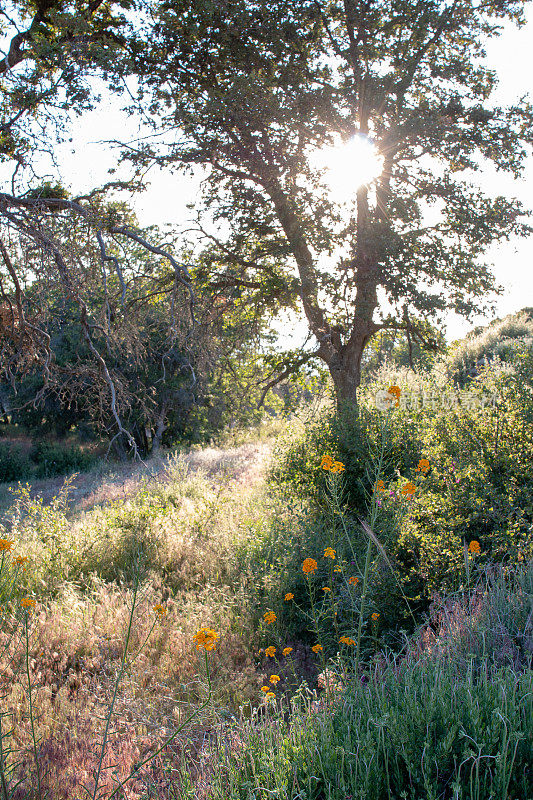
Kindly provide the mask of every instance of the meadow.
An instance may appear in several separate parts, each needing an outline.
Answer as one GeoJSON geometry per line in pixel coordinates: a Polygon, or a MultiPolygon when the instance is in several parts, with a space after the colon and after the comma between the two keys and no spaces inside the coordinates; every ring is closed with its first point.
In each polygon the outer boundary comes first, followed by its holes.
{"type": "Polygon", "coordinates": [[[526,348],[514,355],[513,368],[485,367],[456,404],[443,403],[450,377],[441,371],[419,374],[403,369],[381,370],[365,388],[357,414],[339,414],[326,402],[217,446],[185,450],[114,474],[106,467],[59,482],[13,485],[3,492],[0,583],[1,627],[0,800],[74,800],[103,798],[214,800],[531,800],[533,796],[533,408],[531,351],[526,348]],[[378,391],[386,408],[375,406],[378,391]]]}

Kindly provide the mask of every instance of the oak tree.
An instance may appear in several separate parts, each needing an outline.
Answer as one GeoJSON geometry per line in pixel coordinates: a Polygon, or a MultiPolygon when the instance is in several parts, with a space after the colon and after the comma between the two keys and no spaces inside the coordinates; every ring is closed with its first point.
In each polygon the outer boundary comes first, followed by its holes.
{"type": "Polygon", "coordinates": [[[280,375],[315,357],[328,366],[339,404],[356,399],[364,348],[378,331],[396,330],[429,348],[437,346],[429,331],[451,310],[468,318],[487,307],[486,297],[496,286],[485,252],[492,243],[530,232],[522,206],[513,198],[486,196],[469,177],[488,162],[519,177],[532,139],[532,109],[526,99],[505,108],[492,100],[498,77],[485,59],[485,42],[500,34],[505,21],[523,25],[525,1],[517,0],[277,0],[144,0],[122,69],[134,73],[140,86],[134,107],[149,112],[155,135],[124,152],[140,171],[152,164],[183,169],[202,164],[207,170],[200,229],[217,247],[228,281],[253,283],[271,296],[273,283],[299,299],[316,347],[296,354],[280,367],[280,375]],[[329,143],[360,137],[373,143],[384,160],[377,179],[354,188],[347,212],[328,191],[309,154],[329,143]]]}

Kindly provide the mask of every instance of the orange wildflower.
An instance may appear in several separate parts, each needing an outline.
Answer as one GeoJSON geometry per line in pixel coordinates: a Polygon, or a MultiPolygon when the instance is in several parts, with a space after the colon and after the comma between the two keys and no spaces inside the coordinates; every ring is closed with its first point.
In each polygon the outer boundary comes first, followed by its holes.
{"type": "Polygon", "coordinates": [[[328,470],[333,466],[334,462],[332,458],[328,455],[327,454],[322,457],[321,466],[323,469],[328,470]]]}
{"type": "Polygon", "coordinates": [[[396,397],[396,401],[395,406],[398,407],[399,405],[399,400],[401,392],[401,390],[398,386],[394,385],[387,390],[389,394],[391,394],[396,397]]]}
{"type": "Polygon", "coordinates": [[[302,569],[305,574],[309,574],[314,572],[318,566],[317,562],[314,559],[308,558],[303,561],[302,569]]]}
{"type": "Polygon", "coordinates": [[[196,649],[198,650],[203,647],[205,651],[210,651],[215,648],[218,638],[220,638],[220,634],[209,628],[201,628],[195,635],[193,638],[196,644],[196,649]]]}

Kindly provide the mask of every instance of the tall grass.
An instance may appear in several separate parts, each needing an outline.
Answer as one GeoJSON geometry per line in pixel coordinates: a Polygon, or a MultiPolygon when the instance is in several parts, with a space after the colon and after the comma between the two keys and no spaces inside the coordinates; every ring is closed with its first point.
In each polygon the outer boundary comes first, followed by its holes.
{"type": "Polygon", "coordinates": [[[260,583],[271,575],[273,525],[281,507],[228,463],[193,474],[182,455],[169,461],[165,478],[141,482],[135,495],[74,515],[65,492],[48,506],[22,487],[0,546],[0,691],[0,800],[149,800],[283,800],[530,800],[533,796],[533,694],[531,659],[533,652],[533,562],[483,571],[466,554],[464,588],[446,597],[434,596],[429,617],[396,653],[380,646],[378,618],[387,612],[369,589],[379,568],[403,589],[388,547],[392,527],[410,508],[413,485],[400,476],[394,514],[389,514],[378,485],[384,466],[384,439],[368,466],[367,517],[355,519],[343,499],[343,464],[326,459],[322,552],[306,552],[307,568],[290,577],[295,587],[273,610],[260,607],[260,583]],[[288,642],[281,607],[302,614],[316,644],[288,642]],[[301,653],[320,671],[315,691],[302,678],[301,653]],[[194,640],[194,632],[209,626],[221,634],[214,653],[208,654],[209,631],[194,640]],[[364,551],[352,549],[354,531],[366,544],[364,551]],[[300,604],[304,590],[310,593],[309,608],[300,604]],[[267,637],[270,646],[258,656],[257,648],[267,637]]]}
{"type": "Polygon", "coordinates": [[[238,452],[225,466],[216,461],[216,478],[208,474],[209,462],[202,472],[189,471],[185,457],[170,459],[164,480],[145,482],[126,501],[114,502],[77,515],[68,504],[68,486],[48,505],[21,486],[2,534],[6,536],[5,568],[0,573],[0,593],[4,617],[0,617],[0,686],[3,696],[0,741],[1,800],[71,800],[85,796],[143,798],[157,787],[161,800],[179,796],[179,787],[170,778],[171,765],[181,760],[213,718],[213,697],[218,709],[244,702],[257,693],[258,676],[250,654],[253,608],[245,611],[244,582],[240,573],[246,561],[243,548],[267,510],[250,482],[237,480],[246,475],[238,452]],[[206,683],[192,636],[206,624],[224,633],[206,683]],[[25,596],[31,599],[24,630],[21,601],[25,596]],[[16,558],[24,560],[13,570],[16,558]]]}
{"type": "Polygon", "coordinates": [[[312,694],[303,690],[289,701],[283,699],[278,709],[270,707],[265,718],[256,715],[219,731],[216,745],[204,755],[203,793],[193,796],[218,800],[265,800],[272,797],[282,800],[347,800],[501,800],[524,800],[533,797],[533,674],[530,667],[533,654],[533,563],[511,579],[502,572],[486,577],[483,612],[478,609],[476,634],[466,648],[463,624],[474,599],[470,593],[456,599],[438,624],[440,649],[428,645],[426,628],[412,637],[402,655],[380,654],[366,680],[352,679],[336,702],[318,704],[312,694]],[[493,650],[488,646],[487,633],[497,638],[501,631],[495,621],[515,619],[507,632],[519,628],[529,657],[520,663],[501,660],[506,648],[503,639],[493,650]]]}

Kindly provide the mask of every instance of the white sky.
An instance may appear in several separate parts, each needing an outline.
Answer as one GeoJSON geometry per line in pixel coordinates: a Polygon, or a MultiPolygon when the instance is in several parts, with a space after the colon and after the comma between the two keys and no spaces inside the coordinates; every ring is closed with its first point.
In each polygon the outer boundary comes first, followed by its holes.
{"type": "MultiPolygon", "coordinates": [[[[63,145],[58,151],[57,156],[65,181],[76,194],[110,180],[107,170],[113,166],[117,153],[102,141],[136,136],[137,124],[120,110],[120,102],[117,98],[105,99],[95,110],[76,119],[72,128],[72,143],[63,145]]],[[[497,102],[512,103],[531,90],[533,83],[533,11],[530,6],[527,10],[528,24],[519,30],[509,24],[500,38],[490,41],[487,45],[488,60],[499,76],[500,84],[494,95],[497,102]]],[[[199,180],[153,169],[149,174],[150,188],[143,194],[135,197],[132,204],[136,211],[141,225],[173,223],[184,227],[192,212],[185,206],[195,201],[199,180]]],[[[505,292],[496,302],[496,314],[501,317],[533,303],[533,236],[494,246],[489,252],[497,282],[503,285],[505,292]]],[[[526,208],[533,208],[533,158],[529,158],[523,179],[516,181],[511,177],[487,167],[477,179],[481,188],[488,193],[515,196],[522,200],[526,208]]],[[[284,346],[299,345],[305,337],[305,324],[294,319],[281,322],[280,328],[285,331],[284,346]],[[287,335],[287,323],[293,325],[293,334],[287,335]]],[[[451,340],[464,335],[472,326],[459,317],[450,313],[447,325],[447,338],[451,340]]],[[[488,318],[478,317],[474,324],[486,324],[488,318]]]]}

